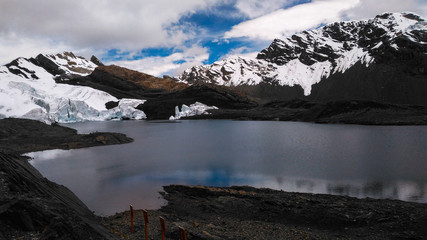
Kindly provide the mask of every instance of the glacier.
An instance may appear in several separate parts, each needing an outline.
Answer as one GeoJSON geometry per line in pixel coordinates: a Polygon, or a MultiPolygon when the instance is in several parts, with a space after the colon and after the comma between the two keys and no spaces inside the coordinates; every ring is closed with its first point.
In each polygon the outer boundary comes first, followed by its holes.
{"type": "MultiPolygon", "coordinates": [[[[56,83],[53,75],[48,72],[43,68],[36,65],[27,59],[23,58],[17,58],[16,65],[8,66],[0,66],[0,118],[6,118],[10,117],[34,119],[50,124],[55,122],[60,123],[66,123],[86,121],[98,121],[128,119],[145,119],[147,115],[142,111],[135,108],[139,105],[143,104],[146,100],[132,99],[119,99],[105,92],[88,87],[56,83]],[[108,102],[118,102],[117,106],[111,109],[107,109],[105,104],[108,102]],[[22,73],[15,73],[17,69],[22,73]]],[[[45,57],[55,61],[62,69],[67,70],[67,73],[86,75],[97,66],[80,57],[76,57],[68,53],[64,53],[60,57],[53,55],[45,55],[45,57]],[[72,70],[66,67],[67,62],[72,62],[74,67],[72,70]]]]}
{"type": "Polygon", "coordinates": [[[199,102],[195,102],[194,104],[190,104],[190,106],[188,106],[184,104],[181,106],[181,111],[177,105],[175,108],[175,116],[170,116],[169,120],[177,120],[183,117],[188,117],[198,115],[210,114],[206,111],[209,110],[214,109],[218,109],[217,107],[213,106],[208,106],[204,104],[199,102]]]}

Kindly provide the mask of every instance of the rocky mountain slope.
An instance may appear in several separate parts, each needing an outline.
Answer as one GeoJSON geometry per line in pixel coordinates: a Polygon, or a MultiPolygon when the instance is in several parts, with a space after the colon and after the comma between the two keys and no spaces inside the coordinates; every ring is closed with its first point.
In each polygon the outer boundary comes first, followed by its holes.
{"type": "Polygon", "coordinates": [[[217,62],[211,65],[197,66],[187,70],[178,78],[183,82],[190,84],[204,82],[233,87],[260,99],[276,99],[287,100],[295,98],[306,98],[317,101],[344,100],[351,100],[355,99],[387,102],[402,104],[418,104],[427,105],[425,94],[427,90],[427,23],[421,17],[411,13],[386,13],[369,20],[342,22],[332,23],[318,29],[302,32],[283,39],[275,39],[268,48],[261,51],[255,59],[240,57],[230,57],[217,62]]]}
{"type": "Polygon", "coordinates": [[[153,98],[165,93],[182,90],[188,87],[188,85],[183,83],[179,83],[171,79],[165,78],[160,78],[118,66],[113,65],[109,66],[98,66],[90,75],[73,78],[58,82],[75,85],[86,86],[107,92],[112,95],[118,98],[135,98],[148,99],[153,98]]]}

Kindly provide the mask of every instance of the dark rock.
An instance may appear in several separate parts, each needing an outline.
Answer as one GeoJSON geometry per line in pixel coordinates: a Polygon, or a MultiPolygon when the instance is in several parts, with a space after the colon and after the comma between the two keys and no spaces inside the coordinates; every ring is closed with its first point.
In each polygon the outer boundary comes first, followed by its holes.
{"type": "Polygon", "coordinates": [[[92,55],[90,59],[90,61],[97,65],[98,66],[105,66],[96,56],[92,55]]]}
{"type": "Polygon", "coordinates": [[[415,73],[409,70],[413,68],[409,62],[403,61],[391,65],[378,63],[367,67],[358,63],[343,73],[336,73],[318,83],[313,85],[311,94],[308,99],[316,101],[321,101],[325,102],[339,100],[365,100],[398,104],[411,104],[427,106],[427,98],[424,96],[427,91],[427,74],[417,70],[421,68],[422,64],[427,65],[427,57],[422,58],[419,63],[412,63],[420,68],[415,68],[415,73]]]}
{"type": "Polygon", "coordinates": [[[69,190],[63,186],[58,185],[45,179],[37,170],[28,163],[26,159],[15,155],[7,154],[0,152],[0,179],[2,183],[0,198],[0,236],[3,235],[7,239],[13,239],[24,236],[36,235],[41,239],[115,239],[115,237],[106,230],[100,226],[98,218],[69,190]]]}
{"type": "Polygon", "coordinates": [[[52,61],[45,57],[44,55],[40,54],[35,58],[31,58],[30,61],[34,64],[43,68],[48,72],[53,75],[64,75],[65,73],[65,71],[63,70],[57,65],[52,61]]]}
{"type": "Polygon", "coordinates": [[[119,102],[110,101],[109,103],[108,101],[105,105],[107,109],[111,109],[117,107],[119,104],[119,102]]]}
{"type": "Polygon", "coordinates": [[[299,48],[293,48],[290,46],[284,43],[284,41],[279,39],[274,39],[274,40],[270,45],[269,47],[263,50],[257,55],[257,59],[263,59],[273,63],[275,63],[279,65],[283,65],[294,59],[298,58],[298,56],[301,52],[303,48],[297,47],[299,48]]]}

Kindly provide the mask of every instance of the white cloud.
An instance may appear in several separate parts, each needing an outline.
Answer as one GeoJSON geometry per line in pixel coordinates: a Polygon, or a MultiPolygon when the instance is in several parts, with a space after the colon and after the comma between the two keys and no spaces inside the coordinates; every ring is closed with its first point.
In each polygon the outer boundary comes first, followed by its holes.
{"type": "Polygon", "coordinates": [[[348,18],[354,20],[372,18],[379,14],[386,12],[405,12],[403,11],[413,12],[419,14],[424,17],[427,16],[427,1],[423,0],[403,0],[405,1],[399,0],[361,0],[361,2],[355,7],[346,12],[348,18]]]}
{"type": "Polygon", "coordinates": [[[250,58],[255,59],[259,52],[257,51],[251,51],[251,49],[247,47],[241,47],[239,48],[233,49],[227,54],[221,57],[220,59],[225,59],[225,58],[237,56],[250,58]]]}
{"type": "Polygon", "coordinates": [[[26,50],[40,52],[50,48],[56,48],[62,44],[73,49],[109,49],[113,48],[129,50],[150,47],[173,47],[181,44],[185,41],[194,37],[196,33],[193,26],[177,24],[178,20],[185,15],[216,3],[214,0],[184,0],[180,1],[158,0],[123,0],[119,1],[113,0],[72,0],[57,0],[53,1],[43,0],[38,1],[28,0],[0,0],[0,7],[1,11],[0,18],[0,42],[6,42],[13,38],[29,40],[7,45],[0,45],[0,53],[14,54],[1,57],[15,58],[22,55],[28,55],[26,50]],[[17,46],[13,52],[12,49],[17,46]]]}
{"type": "Polygon", "coordinates": [[[300,31],[316,27],[320,24],[340,20],[341,16],[344,11],[354,7],[359,3],[359,0],[316,0],[310,3],[302,4],[286,9],[280,9],[264,16],[235,25],[231,30],[225,33],[224,38],[228,39],[231,38],[247,37],[252,39],[269,40],[300,31]]]}
{"type": "Polygon", "coordinates": [[[56,53],[60,52],[74,50],[62,42],[54,42],[48,39],[22,37],[17,35],[13,33],[3,34],[0,33],[0,65],[6,64],[18,57],[34,57],[40,53],[56,53]]]}
{"type": "MultiPolygon", "coordinates": [[[[324,0],[315,0],[310,3],[302,4],[286,9],[280,9],[257,18],[240,23],[224,34],[224,39],[239,38],[248,38],[254,40],[269,40],[302,31],[314,28],[322,24],[326,24],[331,22],[345,20],[355,20],[375,17],[375,16],[384,12],[398,12],[407,11],[414,12],[425,17],[427,14],[427,1],[423,0],[324,0]]],[[[251,12],[251,10],[247,10],[248,14],[256,14],[256,12],[251,12]]],[[[252,6],[250,0],[246,5],[252,6]]]]}
{"type": "Polygon", "coordinates": [[[262,1],[256,0],[237,0],[236,4],[235,5],[236,9],[251,19],[257,17],[259,17],[272,12],[276,10],[280,9],[296,1],[294,0],[266,0],[262,1]]]}
{"type": "Polygon", "coordinates": [[[183,71],[188,68],[195,65],[200,65],[209,58],[208,49],[197,45],[192,47],[183,49],[168,56],[164,57],[147,57],[142,59],[136,60],[127,60],[115,61],[107,62],[107,64],[113,64],[128,68],[155,76],[170,75],[174,76],[179,75],[183,71]]]}

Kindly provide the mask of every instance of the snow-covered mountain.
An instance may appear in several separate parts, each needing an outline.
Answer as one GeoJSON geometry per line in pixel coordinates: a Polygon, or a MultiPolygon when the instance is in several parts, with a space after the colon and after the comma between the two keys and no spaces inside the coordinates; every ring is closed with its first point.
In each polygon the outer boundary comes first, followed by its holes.
{"type": "Polygon", "coordinates": [[[139,104],[143,104],[145,100],[135,99],[118,99],[105,92],[88,87],[63,84],[59,84],[54,80],[59,78],[63,80],[75,76],[80,76],[89,74],[98,66],[93,62],[77,56],[69,52],[65,52],[57,55],[39,55],[35,58],[28,59],[24,58],[19,58],[4,66],[0,66],[0,118],[13,117],[26,118],[40,120],[48,123],[55,122],[63,123],[92,120],[98,121],[116,119],[142,119],[146,118],[144,112],[136,109],[139,104]],[[109,109],[105,108],[107,102],[119,102],[116,107],[109,109]]]}
{"type": "MultiPolygon", "coordinates": [[[[302,32],[283,39],[275,39],[268,48],[261,51],[255,59],[240,57],[230,57],[216,62],[210,65],[196,66],[186,70],[178,78],[183,82],[191,84],[199,82],[205,82],[234,87],[263,85],[268,84],[275,86],[301,87],[305,96],[311,95],[316,84],[340,76],[341,80],[359,74],[359,80],[371,81],[374,77],[377,82],[381,77],[379,72],[393,71],[393,67],[373,70],[373,65],[384,64],[391,66],[397,65],[397,72],[412,72],[409,78],[417,77],[421,79],[427,77],[427,23],[421,17],[411,13],[386,13],[369,20],[341,22],[332,23],[318,29],[302,32]],[[402,69],[402,64],[409,67],[402,69]],[[357,73],[353,68],[358,68],[357,73]]],[[[335,88],[331,82],[326,89],[317,90],[324,95],[314,94],[322,99],[326,94],[333,95],[329,90],[335,88]]],[[[370,100],[381,100],[388,92],[372,96],[370,100]]],[[[395,81],[404,81],[405,77],[401,77],[395,81]]],[[[393,79],[395,74],[390,74],[393,79]]],[[[343,91],[341,85],[339,89],[343,91]]],[[[354,98],[364,98],[358,96],[354,98]]]]}

